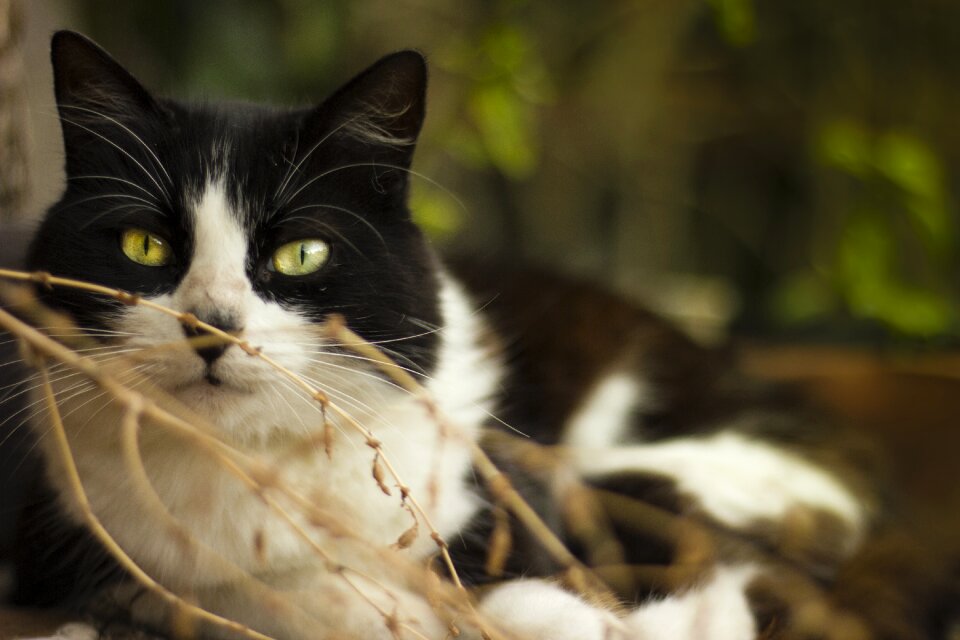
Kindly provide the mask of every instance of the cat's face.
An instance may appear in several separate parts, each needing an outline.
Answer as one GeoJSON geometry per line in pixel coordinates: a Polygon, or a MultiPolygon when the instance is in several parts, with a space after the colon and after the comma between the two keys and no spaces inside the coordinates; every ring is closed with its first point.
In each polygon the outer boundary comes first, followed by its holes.
{"type": "MultiPolygon", "coordinates": [[[[29,252],[29,268],[132,291],[236,333],[296,372],[326,386],[371,375],[371,370],[321,338],[316,328],[330,313],[340,314],[362,336],[383,346],[404,365],[428,372],[434,364],[439,317],[434,259],[406,209],[408,167],[423,117],[425,71],[421,56],[406,51],[383,59],[315,108],[283,111],[250,106],[189,106],[153,97],[103,51],[77,34],[59,33],[53,41],[57,100],[65,139],[67,191],[45,218],[29,252]]],[[[276,392],[277,376],[266,364],[235,347],[192,348],[182,343],[186,332],[177,320],[150,310],[75,292],[60,290],[44,294],[50,302],[70,312],[79,323],[129,348],[145,348],[148,376],[194,405],[264,405],[262,395],[276,392]]]]}

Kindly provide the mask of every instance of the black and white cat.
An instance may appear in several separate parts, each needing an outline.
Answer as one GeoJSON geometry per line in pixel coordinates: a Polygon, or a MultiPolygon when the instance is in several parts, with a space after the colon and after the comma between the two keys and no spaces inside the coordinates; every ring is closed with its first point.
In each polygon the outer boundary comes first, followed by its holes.
{"type": "MultiPolygon", "coordinates": [[[[492,520],[489,496],[473,474],[467,441],[444,438],[422,403],[384,378],[371,364],[315,330],[331,313],[419,377],[450,421],[472,440],[503,422],[544,445],[559,445],[566,470],[609,495],[630,497],[756,543],[762,554],[718,546],[712,569],[681,585],[636,579],[618,593],[628,606],[615,612],[587,602],[550,580],[554,567],[516,525],[507,579],[484,588],[478,609],[508,637],[553,639],[647,638],[741,640],[792,630],[789,610],[768,606],[773,590],[758,587],[787,565],[829,589],[839,569],[867,540],[882,513],[859,462],[799,413],[786,412],[662,322],[603,293],[529,272],[520,275],[493,271],[456,276],[437,259],[407,210],[408,170],[424,116],[426,67],[420,54],[402,51],[380,60],[316,107],[280,110],[244,104],[188,104],[155,97],[96,45],[75,33],[59,32],[52,39],[56,94],[65,139],[67,182],[65,193],[44,218],[29,250],[28,267],[136,293],[241,336],[271,358],[318,387],[374,434],[413,495],[434,497],[423,502],[466,580],[488,582],[481,568],[492,520]],[[797,525],[806,533],[802,544],[786,544],[797,525]]],[[[60,368],[54,377],[61,412],[91,508],[126,552],[158,582],[210,610],[276,638],[391,638],[385,620],[240,482],[176,436],[146,422],[140,435],[144,466],[167,509],[223,562],[185,552],[164,535],[124,473],[121,434],[124,410],[82,377],[60,368]],[[235,583],[239,567],[282,595],[305,619],[285,612],[235,583]]],[[[100,345],[88,353],[105,363],[124,354],[138,355],[137,374],[217,429],[218,438],[264,460],[282,454],[322,425],[319,406],[262,361],[233,346],[185,342],[197,334],[170,316],[85,293],[58,288],[40,291],[45,302],[68,313],[100,345]]],[[[86,536],[43,410],[31,417],[53,502],[32,503],[23,530],[17,601],[24,604],[93,598],[87,582],[120,598],[125,588],[105,555],[86,536]]],[[[410,526],[410,514],[370,479],[372,452],[362,437],[338,422],[332,456],[321,445],[284,459],[281,480],[326,505],[353,534],[375,547],[389,549],[410,526]]],[[[428,638],[445,638],[449,630],[424,599],[344,540],[319,530],[315,539],[337,562],[391,585],[392,600],[368,582],[359,587],[428,638]]],[[[562,488],[522,464],[492,436],[488,448],[516,477],[530,503],[586,558],[562,510],[562,488]]],[[[668,542],[617,521],[615,507],[607,510],[627,565],[669,566],[677,554],[668,542]]],[[[163,634],[170,613],[148,595],[125,601],[134,618],[163,634]]],[[[435,541],[422,533],[403,554],[422,562],[436,551],[435,541]]],[[[851,612],[853,628],[867,633],[872,622],[851,612]]],[[[231,636],[211,625],[206,636],[231,636]]]]}

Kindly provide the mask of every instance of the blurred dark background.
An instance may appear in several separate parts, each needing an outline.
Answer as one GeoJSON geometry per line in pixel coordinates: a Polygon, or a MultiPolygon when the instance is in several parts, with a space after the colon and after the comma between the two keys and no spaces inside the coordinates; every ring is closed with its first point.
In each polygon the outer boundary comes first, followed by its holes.
{"type": "MultiPolygon", "coordinates": [[[[548,3],[517,0],[167,0],[74,0],[22,2],[32,129],[57,134],[44,50],[52,29],[69,25],[95,38],[155,90],[183,97],[231,98],[301,104],[316,101],[385,52],[413,46],[428,55],[432,72],[429,118],[415,164],[414,210],[438,243],[451,250],[530,260],[603,282],[676,318],[705,340],[733,331],[739,334],[920,347],[954,345],[960,332],[956,188],[960,155],[960,128],[955,126],[960,74],[960,4],[943,0],[778,0],[658,0],[548,3]]],[[[56,196],[59,166],[54,140],[33,151],[33,193],[27,216],[56,196]]]]}
{"type": "Polygon", "coordinates": [[[98,40],[151,89],[185,98],[224,98],[303,104],[315,102],[386,52],[411,46],[425,53],[432,68],[428,119],[415,162],[412,209],[443,250],[536,263],[604,284],[674,319],[699,340],[712,343],[731,336],[745,346],[745,365],[758,374],[806,383],[817,397],[892,445],[894,464],[909,491],[908,517],[931,545],[956,548],[960,539],[960,426],[960,357],[952,355],[960,342],[960,221],[956,196],[960,175],[960,3],[949,0],[647,0],[596,2],[536,2],[520,0],[29,0],[0,0],[0,216],[30,221],[57,197],[61,180],[59,136],[46,51],[54,28],[75,28],[98,40]]]}

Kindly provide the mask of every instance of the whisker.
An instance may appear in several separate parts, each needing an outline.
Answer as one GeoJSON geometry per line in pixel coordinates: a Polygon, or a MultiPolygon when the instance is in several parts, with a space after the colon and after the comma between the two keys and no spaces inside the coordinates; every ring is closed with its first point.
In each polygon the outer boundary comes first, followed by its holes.
{"type": "MultiPolygon", "coordinates": [[[[279,397],[290,411],[290,413],[296,417],[302,428],[309,429],[300,413],[296,411],[285,393],[277,393],[275,394],[267,394],[266,396],[271,402],[279,397]]],[[[286,383],[288,390],[299,391],[290,381],[285,378],[277,378],[272,381],[271,388],[278,389],[277,380],[286,383]]],[[[309,406],[317,407],[317,403],[307,398],[301,393],[295,393],[295,397],[301,397],[309,406]]]]}
{"type": "MultiPolygon", "coordinates": [[[[374,359],[357,354],[337,351],[329,351],[319,350],[312,352],[315,355],[330,356],[361,361],[367,363],[371,363],[376,368],[382,367],[383,363],[374,359]]],[[[412,375],[420,377],[424,377],[423,372],[407,367],[402,366],[398,364],[393,364],[396,368],[404,371],[412,375]]],[[[321,360],[311,359],[310,360],[316,362],[321,360]]]]}
{"type": "Polygon", "coordinates": [[[101,180],[111,180],[123,183],[135,188],[141,191],[152,198],[156,201],[156,194],[155,194],[142,186],[130,180],[115,176],[103,175],[94,175],[73,176],[69,176],[65,179],[69,181],[76,180],[90,180],[94,179],[101,180]]]}
{"type": "Polygon", "coordinates": [[[60,208],[59,211],[67,211],[75,206],[93,201],[110,198],[122,198],[135,200],[141,203],[150,210],[158,213],[162,213],[154,206],[154,203],[141,197],[130,194],[118,193],[109,193],[86,197],[76,201],[72,202],[66,206],[60,208]]]}
{"type": "MultiPolygon", "coordinates": [[[[360,400],[345,389],[339,389],[329,384],[323,385],[321,381],[313,377],[304,375],[304,378],[316,386],[324,388],[326,392],[330,395],[331,399],[336,400],[339,405],[346,405],[361,411],[374,420],[380,422],[383,426],[395,429],[396,427],[393,422],[388,419],[379,411],[375,410],[373,406],[360,400]]],[[[329,365],[329,363],[321,363],[333,368],[352,370],[347,368],[336,365],[329,365]]],[[[363,390],[363,395],[371,395],[375,391],[368,389],[363,390]]],[[[387,383],[376,390],[380,392],[387,388],[387,383]]],[[[377,393],[378,397],[382,397],[382,393],[377,393]]],[[[384,382],[381,378],[379,381],[384,382]]]]}
{"type": "Polygon", "coordinates": [[[174,183],[170,175],[154,151],[134,132],[122,123],[110,116],[92,109],[76,105],[65,105],[61,104],[59,108],[68,108],[88,112],[104,119],[114,124],[119,127],[131,136],[150,154],[157,166],[164,174],[172,187],[174,183]]]}
{"type": "MultiPolygon", "coordinates": [[[[20,428],[30,420],[41,413],[44,409],[45,398],[40,398],[24,405],[22,408],[6,417],[0,424],[0,428],[4,426],[11,420],[25,412],[31,412],[0,441],[0,447],[20,428]],[[39,411],[36,407],[41,404],[39,411]]],[[[68,393],[73,392],[70,398],[93,389],[97,386],[87,378],[75,384],[67,387],[59,392],[62,393],[68,393]]],[[[6,401],[44,386],[42,382],[32,387],[5,400],[6,401]]],[[[58,382],[73,376],[73,374],[59,378],[58,382]]]]}
{"type": "MultiPolygon", "coordinates": [[[[352,123],[356,119],[352,118],[346,120],[321,138],[288,172],[286,177],[274,194],[274,200],[279,200],[282,195],[288,186],[291,178],[298,172],[305,161],[325,142],[334,135],[352,123]]],[[[291,198],[287,198],[282,201],[284,205],[289,202],[291,198]]],[[[299,144],[299,137],[297,140],[297,147],[294,151],[295,155],[299,144]]]]}
{"type": "Polygon", "coordinates": [[[153,208],[149,208],[136,204],[122,204],[101,212],[86,221],[80,228],[85,229],[89,227],[105,217],[117,211],[128,209],[132,211],[141,211],[145,210],[150,211],[157,212],[157,210],[153,208]]]}
{"type": "Polygon", "coordinates": [[[340,171],[353,168],[372,167],[379,167],[401,171],[422,180],[444,192],[445,195],[451,197],[462,211],[468,211],[467,207],[455,193],[435,180],[419,172],[403,166],[385,163],[373,162],[365,162],[363,163],[352,163],[332,168],[325,171],[307,181],[296,190],[292,195],[285,199],[284,204],[288,203],[295,199],[297,195],[316,181],[340,171]]]}
{"type": "Polygon", "coordinates": [[[62,121],[77,127],[94,135],[103,140],[118,150],[138,166],[145,175],[157,188],[159,193],[167,203],[168,205],[172,205],[168,194],[160,184],[146,168],[130,153],[105,136],[88,127],[67,118],[61,117],[62,121]]]}
{"type": "MultiPolygon", "coordinates": [[[[427,330],[420,333],[378,340],[368,336],[364,338],[367,343],[378,347],[383,345],[402,342],[419,338],[443,331],[443,327],[436,327],[430,328],[428,323],[419,321],[413,318],[407,318],[407,320],[420,326],[424,326],[427,330]]],[[[349,343],[325,342],[321,346],[328,347],[349,347],[349,343]]],[[[310,329],[321,335],[326,331],[322,325],[318,327],[310,327],[310,329]]],[[[314,342],[310,343],[300,342],[289,342],[301,346],[319,346],[314,342]]]]}
{"type": "Polygon", "coordinates": [[[378,163],[352,163],[343,165],[327,170],[308,180],[300,186],[297,190],[284,200],[283,205],[285,205],[292,201],[304,190],[317,181],[334,173],[347,169],[373,166],[377,166],[378,163]]]}
{"type": "Polygon", "coordinates": [[[283,192],[293,173],[298,169],[299,165],[294,163],[295,160],[299,151],[300,141],[300,133],[298,129],[295,134],[293,154],[292,155],[292,160],[285,157],[281,158],[289,165],[281,183],[274,192],[272,200],[277,201],[279,197],[283,192]]]}
{"type": "MultiPolygon", "coordinates": [[[[43,385],[38,384],[31,386],[24,386],[38,379],[35,374],[26,380],[15,382],[6,386],[1,389],[5,394],[2,401],[7,402],[38,388],[43,385]],[[10,392],[16,391],[15,394],[10,392]]],[[[65,367],[58,370],[51,370],[51,376],[58,375],[57,377],[51,379],[51,383],[57,383],[70,378],[81,374],[71,369],[65,367]],[[65,374],[59,377],[60,372],[65,374]]]]}
{"type": "MultiPolygon", "coordinates": [[[[298,220],[303,220],[311,222],[320,226],[322,230],[337,238],[352,249],[358,256],[365,257],[363,253],[348,239],[330,225],[306,216],[293,216],[295,217],[285,218],[285,222],[292,222],[298,220]]],[[[331,205],[309,205],[307,206],[299,207],[289,213],[303,209],[320,207],[329,208],[338,208],[331,205]]],[[[352,214],[369,226],[370,225],[361,219],[357,214],[352,214]]],[[[379,239],[383,242],[382,235],[379,239]]]]}
{"type": "Polygon", "coordinates": [[[319,358],[308,358],[308,362],[327,368],[335,369],[348,372],[364,378],[369,379],[381,384],[386,388],[388,387],[404,391],[406,393],[410,392],[400,387],[381,375],[368,371],[364,371],[356,368],[335,364],[319,358]]]}

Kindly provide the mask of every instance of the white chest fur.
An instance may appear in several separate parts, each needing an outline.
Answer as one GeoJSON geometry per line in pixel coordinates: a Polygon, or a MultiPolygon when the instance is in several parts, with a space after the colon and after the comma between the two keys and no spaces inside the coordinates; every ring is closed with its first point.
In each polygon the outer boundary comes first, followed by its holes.
{"type": "MultiPolygon", "coordinates": [[[[178,290],[157,300],[180,310],[209,304],[243,316],[246,338],[268,355],[327,392],[329,397],[373,433],[404,483],[427,510],[439,534],[449,536],[465,524],[477,507],[477,500],[465,485],[471,457],[467,445],[488,415],[490,398],[501,374],[500,367],[477,343],[481,328],[457,283],[442,277],[441,308],[443,316],[437,367],[427,386],[461,434],[444,437],[421,403],[382,380],[372,366],[329,349],[303,318],[257,299],[242,279],[244,242],[225,211],[223,194],[212,188],[201,202],[196,252],[207,257],[194,263],[178,290]]],[[[125,462],[121,438],[124,409],[95,386],[69,390],[69,380],[57,383],[61,414],[91,508],[117,542],[147,573],[174,590],[190,593],[226,588],[243,571],[267,583],[301,582],[305,573],[325,573],[318,554],[252,490],[209,454],[157,424],[143,423],[139,437],[143,463],[157,497],[194,542],[185,545],[138,488],[125,462]]],[[[368,573],[376,562],[375,552],[391,545],[412,525],[411,514],[402,508],[398,489],[387,497],[370,476],[374,452],[343,420],[337,421],[331,456],[316,437],[323,424],[319,405],[261,361],[231,347],[215,364],[224,384],[216,388],[203,381],[203,362],[188,346],[175,344],[183,336],[177,320],[134,306],[116,327],[130,335],[122,347],[144,350],[143,375],[202,418],[224,440],[247,455],[267,462],[283,460],[273,469],[284,486],[316,501],[350,540],[302,517],[295,517],[332,561],[368,573]]],[[[48,462],[48,476],[74,520],[81,515],[51,438],[46,438],[48,416],[40,415],[33,423],[48,462]]],[[[415,560],[437,549],[421,522],[419,536],[407,552],[415,560]]],[[[281,507],[292,504],[278,496],[281,507]]]]}

